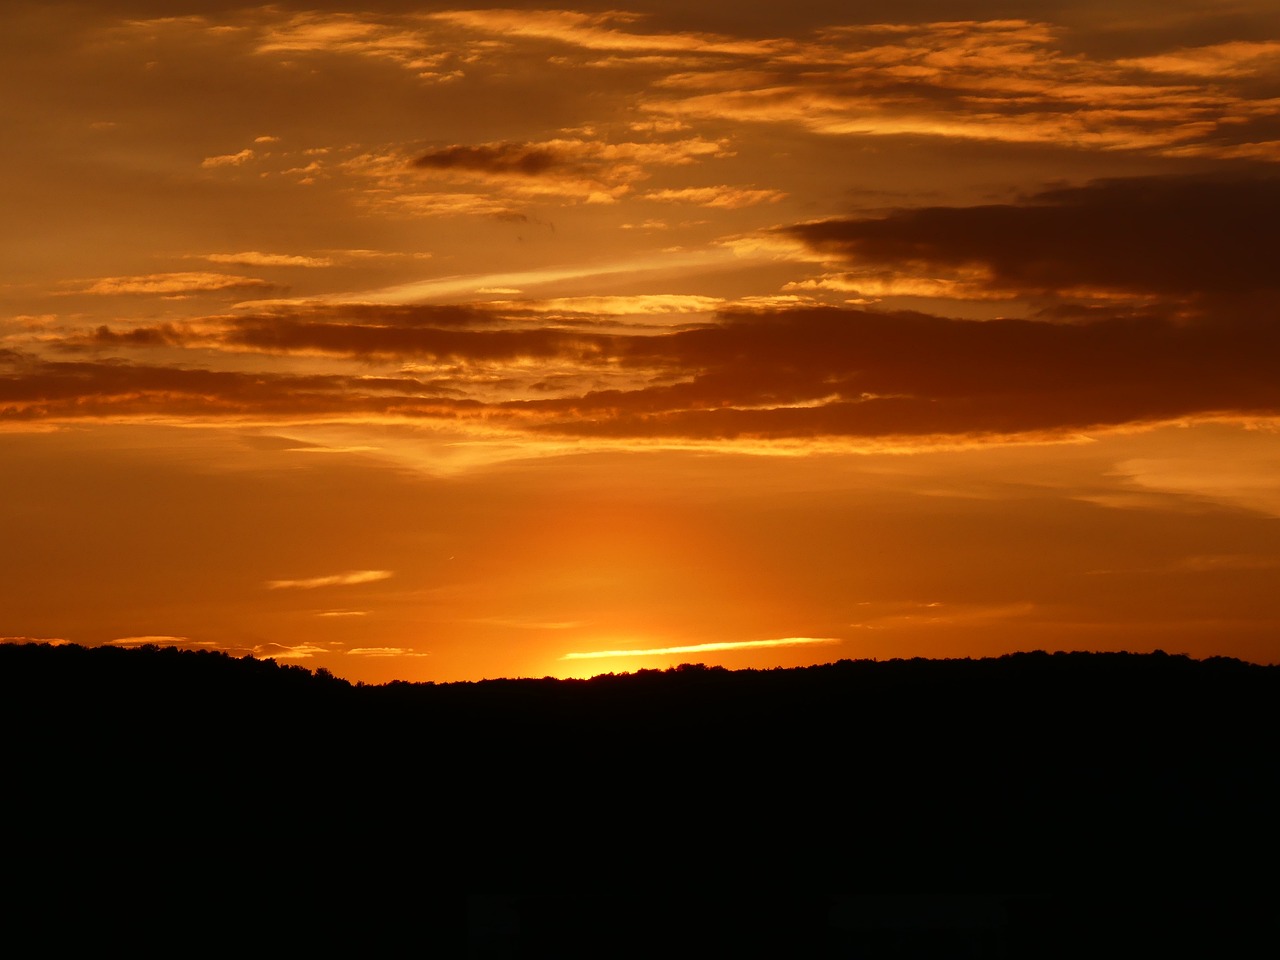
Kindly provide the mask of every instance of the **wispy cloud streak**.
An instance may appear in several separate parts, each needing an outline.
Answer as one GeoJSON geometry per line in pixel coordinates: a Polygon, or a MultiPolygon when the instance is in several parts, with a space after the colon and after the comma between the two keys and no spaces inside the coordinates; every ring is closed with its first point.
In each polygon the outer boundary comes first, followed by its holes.
{"type": "Polygon", "coordinates": [[[833,644],[841,642],[838,638],[819,638],[793,637],[768,640],[718,642],[690,645],[657,648],[622,650],[609,650],[567,653],[560,658],[563,660],[598,659],[712,653],[729,651],[824,644],[833,644]]]}
{"type": "Polygon", "coordinates": [[[340,574],[303,579],[266,581],[269,589],[313,589],[334,586],[353,585],[374,582],[390,578],[394,572],[381,570],[360,570],[340,574]]]}

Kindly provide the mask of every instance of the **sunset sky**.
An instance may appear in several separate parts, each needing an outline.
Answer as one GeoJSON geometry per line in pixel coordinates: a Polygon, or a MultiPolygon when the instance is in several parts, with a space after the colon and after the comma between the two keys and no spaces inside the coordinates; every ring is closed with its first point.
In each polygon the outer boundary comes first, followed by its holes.
{"type": "Polygon", "coordinates": [[[733,668],[787,666],[854,658],[989,656],[1022,649],[1150,650],[1280,661],[1280,6],[1275,1],[865,2],[292,3],[4,1],[0,19],[0,637],[128,646],[150,642],[268,657],[366,682],[589,675],[701,662],[733,668]]]}

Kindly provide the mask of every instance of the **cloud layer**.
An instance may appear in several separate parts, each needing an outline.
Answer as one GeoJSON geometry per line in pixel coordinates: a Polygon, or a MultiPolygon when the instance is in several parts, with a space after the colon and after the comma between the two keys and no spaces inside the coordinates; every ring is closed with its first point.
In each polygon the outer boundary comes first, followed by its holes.
{"type": "Polygon", "coordinates": [[[784,232],[871,275],[880,269],[907,276],[964,270],[988,291],[1022,294],[1087,294],[1150,295],[1185,300],[1280,292],[1280,278],[1272,267],[1273,251],[1267,237],[1280,211],[1280,177],[1265,175],[1125,178],[1042,191],[1019,203],[965,207],[925,207],[898,211],[882,217],[823,220],[785,228],[784,232]]]}
{"type": "MultiPolygon", "coordinates": [[[[846,292],[918,284],[953,301],[1021,298],[1035,307],[1028,316],[972,320],[919,311],[839,307],[798,296],[755,303],[700,297],[510,299],[434,305],[301,302],[159,325],[117,326],[41,341],[43,351],[177,350],[177,355],[214,351],[234,366],[220,370],[116,358],[56,360],[10,350],[0,385],[0,419],[27,420],[103,417],[388,420],[449,423],[461,428],[538,436],[664,440],[964,438],[1047,434],[1193,418],[1259,418],[1280,414],[1280,329],[1273,323],[1280,287],[1265,237],[1280,215],[1280,179],[1242,174],[1112,179],[1042,191],[1016,203],[908,208],[878,216],[819,220],[774,229],[823,261],[826,272],[792,287],[846,292]],[[250,356],[312,358],[324,372],[250,372],[234,368],[250,356]],[[354,371],[350,362],[379,365],[383,370],[354,371]]],[[[162,292],[237,280],[189,273],[114,280],[113,292],[162,292]]],[[[510,173],[537,153],[500,150],[452,155],[460,163],[510,173]]],[[[552,161],[544,158],[518,175],[539,177],[552,161]]]]}

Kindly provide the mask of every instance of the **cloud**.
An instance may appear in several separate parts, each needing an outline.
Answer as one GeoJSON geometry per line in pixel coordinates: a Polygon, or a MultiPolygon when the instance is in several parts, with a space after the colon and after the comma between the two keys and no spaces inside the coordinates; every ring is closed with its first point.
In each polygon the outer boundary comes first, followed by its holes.
{"type": "Polygon", "coordinates": [[[59,349],[74,351],[92,347],[146,347],[179,345],[187,341],[188,337],[174,324],[163,324],[155,327],[136,327],[121,331],[113,329],[105,325],[99,325],[91,335],[81,340],[67,339],[54,345],[59,349]]]}
{"type": "Polygon", "coordinates": [[[451,301],[473,295],[483,288],[508,287],[523,289],[570,280],[617,277],[646,277],[652,282],[663,280],[669,282],[688,273],[699,272],[716,265],[741,264],[749,258],[758,257],[761,250],[786,248],[793,255],[802,246],[797,240],[784,241],[780,236],[743,240],[737,249],[725,243],[702,249],[685,250],[679,248],[609,261],[590,261],[559,267],[547,267],[503,273],[466,274],[416,282],[330,299],[348,301],[358,300],[375,303],[421,303],[447,298],[451,301]]]}
{"type": "Polygon", "coordinates": [[[249,148],[245,148],[237,153],[224,155],[212,156],[202,159],[201,166],[205,168],[213,168],[242,165],[255,157],[255,152],[249,148]]]}
{"type": "MultiPolygon", "coordinates": [[[[777,302],[728,305],[714,299],[645,297],[516,301],[467,305],[325,304],[202,320],[201,350],[221,349],[226,359],[248,351],[398,364],[395,373],[310,374],[254,372],[244,371],[138,364],[117,360],[56,363],[10,350],[0,356],[0,421],[23,422],[135,418],[173,422],[403,422],[444,425],[477,437],[578,438],[581,442],[754,443],[758,441],[939,443],[1014,436],[1035,439],[1198,418],[1247,420],[1280,417],[1280,327],[1238,310],[1239,303],[1204,301],[1193,321],[1175,311],[1101,310],[1066,323],[1027,319],[964,320],[908,311],[874,311],[777,302]]],[[[162,326],[99,337],[114,348],[185,344],[162,326]]]]}
{"type": "Polygon", "coordinates": [[[1143,57],[1120,60],[1119,65],[1159,73],[1179,74],[1185,76],[1210,78],[1227,77],[1243,77],[1269,72],[1280,72],[1280,41],[1235,41],[1196,47],[1184,48],[1143,57]]]}
{"type": "Polygon", "coordinates": [[[530,419],[531,429],[599,437],[639,436],[711,439],[857,437],[863,438],[1028,435],[1157,422],[1189,416],[1274,416],[1280,413],[1280,330],[1263,325],[1182,324],[1158,319],[1116,319],[1084,324],[1058,324],[1026,320],[963,321],[917,314],[810,308],[724,314],[721,324],[616,342],[618,362],[667,371],[667,377],[635,390],[604,390],[577,396],[506,403],[543,420],[530,419]]]}
{"type": "Polygon", "coordinates": [[[169,646],[189,646],[193,643],[188,637],[182,636],[158,635],[147,635],[143,636],[133,636],[114,639],[104,642],[108,645],[128,647],[137,647],[146,645],[169,646]]]}
{"type": "MultiPolygon", "coordinates": [[[[435,182],[441,178],[483,182],[511,199],[522,200],[550,197],[594,203],[613,203],[628,193],[636,182],[646,179],[649,167],[686,165],[727,153],[727,142],[694,137],[679,140],[646,142],[564,138],[530,142],[500,141],[470,145],[456,144],[435,148],[417,155],[408,166],[435,182]]],[[[351,162],[349,169],[366,171],[395,196],[422,196],[421,187],[406,179],[394,161],[372,157],[351,162]]]]}
{"type": "Polygon", "coordinates": [[[361,261],[394,260],[419,260],[432,258],[433,254],[428,252],[413,252],[387,251],[359,248],[339,249],[324,251],[342,260],[361,261]]]}
{"type": "Polygon", "coordinates": [[[1263,454],[1210,450],[1178,457],[1136,458],[1122,461],[1114,465],[1114,475],[1126,478],[1131,484],[1143,490],[1172,494],[1257,512],[1280,519],[1280,457],[1268,449],[1263,454]]]}
{"type": "Polygon", "coordinates": [[[315,268],[332,266],[334,262],[331,258],[281,254],[270,254],[253,251],[224,254],[217,253],[203,255],[202,259],[215,263],[251,266],[293,266],[315,268]]]}
{"type": "Polygon", "coordinates": [[[326,654],[332,652],[324,648],[310,644],[287,645],[271,642],[250,646],[236,645],[210,640],[194,640],[185,636],[155,635],[124,637],[107,641],[103,644],[134,649],[145,646],[176,647],[180,649],[216,652],[235,657],[249,656],[261,659],[288,660],[307,659],[318,654],[326,654]]]}
{"type": "Polygon", "coordinates": [[[1249,137],[1248,121],[1273,120],[1280,112],[1280,102],[1249,87],[1254,65],[1271,62],[1274,53],[1267,45],[1223,45],[1191,54],[1124,60],[1063,51],[1055,26],[1012,19],[832,27],[806,40],[777,40],[762,45],[731,66],[711,59],[660,79],[639,106],[653,115],[670,120],[718,119],[742,123],[787,123],[832,136],[918,136],[1064,146],[1088,150],[1144,150],[1160,152],[1194,144],[1207,155],[1224,155],[1249,137]]]}
{"type": "Polygon", "coordinates": [[[522,221],[528,219],[514,208],[511,200],[487,196],[482,194],[441,191],[423,192],[405,188],[394,187],[365,199],[370,206],[414,217],[441,217],[466,216],[490,218],[500,220],[522,221]]]}
{"type": "Polygon", "coordinates": [[[869,272],[884,269],[911,279],[937,271],[967,271],[966,283],[988,292],[1061,294],[1109,292],[1187,298],[1246,293],[1280,293],[1272,248],[1260,240],[1280,218],[1280,176],[1172,176],[1101,180],[1082,186],[1045,190],[1019,203],[962,207],[931,207],[901,210],[881,217],[825,220],[783,228],[781,233],[805,242],[811,249],[869,272]]]}
{"type": "Polygon", "coordinates": [[[314,589],[333,586],[341,586],[363,584],[387,579],[393,576],[393,572],[381,570],[359,570],[333,575],[303,579],[266,581],[269,589],[314,589]]]}
{"type": "Polygon", "coordinates": [[[303,13],[295,15],[271,27],[258,47],[259,52],[354,52],[376,56],[403,56],[406,52],[420,47],[420,43],[414,35],[388,29],[378,22],[352,14],[303,13]]]}
{"type": "Polygon", "coordinates": [[[756,55],[769,53],[774,47],[769,41],[738,39],[703,33],[642,34],[615,28],[613,24],[623,27],[640,19],[638,14],[613,11],[599,14],[562,10],[499,10],[448,11],[426,15],[428,19],[501,35],[551,41],[592,50],[646,53],[654,51],[693,53],[708,55],[756,55]]]}
{"type": "MultiPolygon", "coordinates": [[[[238,354],[292,355],[398,365],[389,372],[302,374],[258,372],[123,362],[56,363],[10,350],[0,356],[0,421],[25,422],[138,417],[184,422],[231,418],[261,422],[301,420],[438,423],[477,437],[535,437],[586,443],[749,444],[760,442],[947,443],[1011,437],[1038,439],[1192,419],[1266,420],[1280,416],[1280,328],[1270,322],[1280,298],[1280,285],[1265,238],[1280,215],[1280,177],[1256,175],[1124,178],[1046,189],[1014,203],[908,209],[785,226],[771,234],[840,269],[788,285],[793,289],[1033,302],[1038,319],[965,320],[918,312],[834,308],[784,297],[734,304],[710,297],[668,295],[518,299],[462,304],[371,302],[281,303],[180,324],[159,324],[73,336],[44,332],[41,349],[166,347],[217,351],[233,367],[238,354]]],[[[452,293],[484,287],[526,288],[540,279],[532,274],[434,280],[452,293]]],[[[153,287],[180,275],[114,279],[116,288],[153,287]]],[[[402,299],[427,295],[417,284],[402,299]]]]}
{"type": "MultiPolygon", "coordinates": [[[[166,17],[126,21],[112,32],[149,39],[222,41],[233,40],[238,48],[291,67],[302,58],[351,57],[406,70],[423,81],[446,82],[461,76],[463,66],[474,61],[485,46],[450,33],[443,23],[426,30],[421,17],[369,12],[289,12],[272,5],[222,13],[223,19],[235,22],[215,22],[206,16],[166,17]]],[[[279,142],[278,136],[258,136],[255,143],[279,142]]]]}
{"type": "Polygon", "coordinates": [[[311,644],[305,644],[287,645],[275,643],[266,643],[254,647],[249,651],[254,658],[280,660],[294,660],[309,659],[317,655],[330,654],[334,652],[326,648],[311,644]]]}
{"type": "Polygon", "coordinates": [[[793,637],[769,640],[751,641],[718,642],[657,648],[622,650],[607,650],[584,652],[572,652],[564,655],[559,659],[566,660],[659,656],[711,653],[715,653],[733,650],[744,650],[820,644],[833,644],[842,642],[835,638],[819,638],[793,637]]]}
{"type": "Polygon", "coordinates": [[[515,173],[527,176],[536,176],[558,167],[565,167],[568,162],[566,157],[545,146],[516,143],[495,143],[475,146],[456,145],[430,151],[418,157],[414,162],[415,166],[436,169],[457,169],[474,170],[489,173],[515,173]]]}
{"type": "Polygon", "coordinates": [[[277,285],[259,278],[203,272],[176,272],[134,276],[100,278],[78,292],[97,295],[154,295],[171,296],[218,292],[230,290],[264,290],[277,289],[277,285]]]}
{"type": "Polygon", "coordinates": [[[260,659],[287,660],[301,660],[324,654],[332,654],[332,650],[312,644],[305,643],[292,645],[270,642],[249,646],[233,644],[210,640],[193,640],[186,636],[149,635],[126,637],[105,641],[104,645],[116,646],[134,649],[145,646],[176,647],[180,649],[216,652],[239,658],[248,656],[260,659]]]}
{"type": "Polygon", "coordinates": [[[523,300],[510,303],[511,308],[527,310],[531,314],[548,314],[555,318],[576,317],[582,318],[607,316],[711,313],[725,304],[724,298],[691,294],[643,294],[626,296],[589,296],[523,300]]]}
{"type": "Polygon", "coordinates": [[[374,658],[381,658],[426,657],[430,654],[418,652],[408,648],[384,646],[386,647],[363,647],[353,648],[345,651],[346,655],[351,656],[374,658]]]}
{"type": "MultiPolygon", "coordinates": [[[[403,70],[435,85],[482,73],[508,80],[523,75],[509,64],[532,63],[539,71],[607,67],[634,74],[633,104],[649,119],[629,121],[633,129],[671,132],[698,120],[790,124],[830,136],[924,136],[1102,150],[1135,150],[1229,157],[1248,147],[1257,158],[1280,160],[1275,129],[1280,107],[1270,82],[1277,72],[1277,42],[1271,38],[1154,50],[1141,56],[1117,56],[1105,47],[1090,51],[1088,34],[1021,18],[828,26],[799,36],[781,28],[772,36],[731,36],[715,32],[646,30],[644,16],[618,11],[486,9],[411,13],[291,12],[265,7],[227,15],[231,24],[195,17],[132,22],[134,32],[203,36],[288,66],[303,58],[350,57],[403,70]]],[[[251,149],[204,159],[205,168],[236,166],[257,158],[251,149]]],[[[536,167],[541,161],[536,154],[524,161],[536,167]]],[[[833,19],[848,14],[832,6],[833,19]]]]}
{"type": "Polygon", "coordinates": [[[291,353],[315,353],[343,356],[416,358],[422,360],[498,363],[530,359],[570,358],[589,363],[591,355],[599,353],[606,341],[598,335],[535,327],[527,329],[454,329],[437,326],[400,325],[395,323],[327,322],[276,315],[233,319],[224,339],[226,344],[268,352],[291,353]]]}
{"type": "Polygon", "coordinates": [[[786,197],[785,193],[775,190],[721,186],[657,190],[642,194],[640,199],[674,203],[680,203],[711,208],[735,209],[767,202],[774,203],[786,197]]]}
{"type": "Polygon", "coordinates": [[[188,423],[208,420],[285,421],[318,417],[334,421],[433,417],[452,418],[465,411],[467,404],[449,398],[450,384],[435,384],[412,377],[382,377],[359,375],[294,375],[142,365],[110,360],[95,362],[52,362],[12,352],[0,355],[0,421],[22,422],[91,419],[135,419],[188,423]]]}

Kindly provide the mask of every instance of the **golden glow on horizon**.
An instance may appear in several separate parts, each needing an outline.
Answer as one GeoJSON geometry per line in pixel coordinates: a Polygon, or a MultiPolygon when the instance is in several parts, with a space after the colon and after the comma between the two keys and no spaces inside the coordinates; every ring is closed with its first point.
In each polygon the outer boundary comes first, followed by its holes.
{"type": "Polygon", "coordinates": [[[698,644],[657,648],[637,649],[623,649],[567,653],[560,659],[571,660],[660,656],[692,654],[696,655],[737,650],[747,650],[820,644],[834,644],[842,642],[836,638],[815,638],[793,637],[770,640],[713,642],[698,644]]]}

